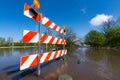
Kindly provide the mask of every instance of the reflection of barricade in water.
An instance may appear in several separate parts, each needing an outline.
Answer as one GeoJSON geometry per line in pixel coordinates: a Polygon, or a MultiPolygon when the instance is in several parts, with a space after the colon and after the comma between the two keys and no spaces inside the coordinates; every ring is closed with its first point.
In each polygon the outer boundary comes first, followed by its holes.
{"type": "Polygon", "coordinates": [[[58,76],[64,73],[65,73],[65,69],[66,69],[68,65],[67,62],[64,62],[63,64],[58,67],[58,68],[47,74],[46,73],[44,79],[47,80],[49,80],[51,78],[56,78],[54,79],[58,78],[58,76]]]}

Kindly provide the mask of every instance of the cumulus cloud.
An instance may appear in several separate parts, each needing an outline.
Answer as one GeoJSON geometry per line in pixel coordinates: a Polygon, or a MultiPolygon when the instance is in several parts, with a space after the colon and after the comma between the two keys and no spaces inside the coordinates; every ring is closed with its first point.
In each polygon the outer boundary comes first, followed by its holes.
{"type": "Polygon", "coordinates": [[[113,18],[113,16],[111,15],[99,14],[97,15],[93,18],[90,20],[90,24],[94,26],[99,26],[103,24],[104,22],[108,22],[108,20],[112,20],[113,18]]]}

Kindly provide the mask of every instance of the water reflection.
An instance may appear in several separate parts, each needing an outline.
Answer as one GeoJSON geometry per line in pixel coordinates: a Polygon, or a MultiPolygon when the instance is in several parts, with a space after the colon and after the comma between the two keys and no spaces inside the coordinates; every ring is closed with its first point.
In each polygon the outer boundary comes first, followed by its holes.
{"type": "Polygon", "coordinates": [[[10,48],[1,48],[0,51],[0,57],[2,57],[6,55],[8,57],[12,56],[12,49],[10,48]]]}
{"type": "Polygon", "coordinates": [[[0,57],[5,57],[3,56],[11,57],[13,55],[11,54],[18,53],[22,55],[27,54],[25,53],[29,54],[33,54],[37,51],[36,50],[35,48],[0,48],[0,57]]]}
{"type": "Polygon", "coordinates": [[[78,49],[73,47],[68,47],[70,48],[67,48],[67,51],[68,55],[72,54],[73,53],[78,49]]]}
{"type": "Polygon", "coordinates": [[[120,59],[120,53],[117,51],[113,50],[99,49],[95,49],[89,48],[91,49],[87,49],[86,53],[88,54],[86,54],[89,59],[94,61],[102,65],[107,65],[114,68],[119,68],[120,70],[120,61],[119,63],[120,59]]]}
{"type": "Polygon", "coordinates": [[[60,75],[64,73],[65,69],[66,69],[68,64],[67,63],[67,62],[64,63],[61,65],[56,69],[53,69],[55,70],[50,73],[46,74],[45,75],[44,79],[47,80],[51,79],[49,78],[54,78],[54,79],[58,77],[60,75]]]}
{"type": "Polygon", "coordinates": [[[89,59],[92,60],[99,62],[100,61],[107,57],[107,51],[103,49],[94,49],[91,48],[87,49],[86,53],[88,54],[86,54],[89,59]]]}
{"type": "MultiPolygon", "coordinates": [[[[58,61],[53,64],[48,65],[44,68],[42,68],[42,75],[44,80],[51,79],[56,79],[58,76],[59,75],[64,73],[65,72],[71,75],[72,75],[73,78],[75,78],[75,80],[79,80],[79,78],[84,72],[84,74],[87,78],[87,75],[88,77],[86,80],[90,79],[88,78],[90,77],[88,75],[92,75],[92,76],[96,77],[90,80],[94,80],[95,78],[101,80],[104,78],[104,79],[109,80],[118,80],[120,72],[120,52],[113,50],[100,49],[86,48],[78,48],[80,49],[74,48],[69,48],[68,50],[68,54],[65,60],[68,62],[62,63],[60,62],[62,61],[58,61]],[[77,65],[77,60],[80,60],[81,58],[86,61],[82,64],[77,65]],[[118,78],[113,78],[113,77],[117,77],[118,78]],[[81,74],[79,75],[78,73],[80,73],[81,74]],[[86,73],[89,72],[88,74],[86,73]],[[100,76],[99,78],[97,77],[100,76]],[[63,65],[60,65],[61,64],[63,65]],[[92,74],[89,74],[90,73],[92,74]],[[102,76],[102,79],[101,78],[102,76]]],[[[6,71],[6,70],[14,72],[19,70],[19,61],[21,56],[26,55],[35,54],[36,52],[36,48],[13,48],[15,49],[9,48],[5,48],[7,49],[0,49],[0,68],[1,72],[2,70],[6,71]],[[13,70],[14,69],[16,70],[13,70]]],[[[33,78],[34,80],[38,80],[32,73],[30,78],[30,75],[26,74],[28,76],[24,77],[25,80],[28,79],[33,78]]],[[[18,78],[18,76],[16,76],[14,80],[18,78]]],[[[8,74],[11,74],[11,72],[8,72],[8,74]]],[[[4,73],[6,74],[5,71],[4,73]]],[[[86,79],[82,79],[84,80],[86,79]]]]}

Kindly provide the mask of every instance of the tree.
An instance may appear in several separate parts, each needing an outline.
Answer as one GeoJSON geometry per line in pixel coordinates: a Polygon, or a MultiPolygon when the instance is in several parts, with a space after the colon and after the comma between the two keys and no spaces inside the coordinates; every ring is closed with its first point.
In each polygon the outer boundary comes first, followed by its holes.
{"type": "Polygon", "coordinates": [[[117,20],[109,19],[105,22],[102,24],[102,28],[101,29],[102,33],[106,36],[107,30],[108,30],[113,27],[116,26],[120,26],[120,17],[118,17],[117,20]]]}
{"type": "Polygon", "coordinates": [[[107,21],[103,23],[101,30],[101,31],[105,36],[107,31],[107,30],[113,27],[114,24],[115,26],[115,21],[110,19],[107,20],[107,21]]]}
{"type": "Polygon", "coordinates": [[[106,32],[106,37],[107,45],[108,45],[112,47],[113,47],[117,46],[115,47],[120,46],[120,26],[116,26],[111,28],[106,32]]]}
{"type": "Polygon", "coordinates": [[[4,44],[5,42],[5,38],[0,37],[0,44],[4,44]]]}
{"type": "Polygon", "coordinates": [[[85,43],[94,47],[103,46],[105,43],[105,36],[101,33],[94,30],[90,31],[85,37],[85,43]]]}
{"type": "MultiPolygon", "coordinates": [[[[75,40],[76,40],[76,32],[75,34],[72,28],[67,28],[65,38],[67,42],[67,45],[73,45],[75,40]]],[[[63,38],[63,34],[57,33],[56,36],[62,38],[63,38]]]]}
{"type": "Polygon", "coordinates": [[[66,30],[66,34],[65,39],[68,39],[72,41],[76,40],[76,32],[75,34],[72,28],[69,28],[66,30]]]}
{"type": "MultiPolygon", "coordinates": [[[[72,28],[68,28],[66,31],[65,39],[68,39],[72,41],[76,40],[76,32],[75,34],[72,28]]],[[[57,33],[57,35],[56,33],[57,37],[63,38],[63,34],[57,33]]]]}
{"type": "Polygon", "coordinates": [[[7,43],[12,43],[13,42],[13,38],[12,37],[8,37],[7,39],[7,43]]]}

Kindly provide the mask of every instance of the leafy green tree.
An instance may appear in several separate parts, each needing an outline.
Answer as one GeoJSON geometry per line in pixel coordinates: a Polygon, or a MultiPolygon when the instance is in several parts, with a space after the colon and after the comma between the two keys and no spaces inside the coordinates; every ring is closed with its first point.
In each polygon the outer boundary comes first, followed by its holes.
{"type": "Polygon", "coordinates": [[[85,43],[94,47],[96,47],[103,46],[105,43],[105,38],[103,34],[94,30],[90,31],[85,37],[85,43]]]}
{"type": "Polygon", "coordinates": [[[120,47],[120,26],[115,26],[117,27],[113,27],[107,30],[106,37],[106,39],[107,43],[106,41],[107,45],[108,45],[112,47],[120,47]]]}

